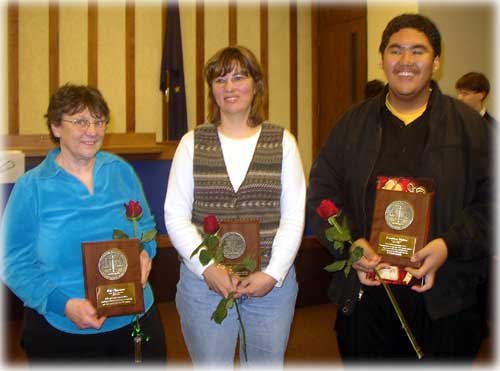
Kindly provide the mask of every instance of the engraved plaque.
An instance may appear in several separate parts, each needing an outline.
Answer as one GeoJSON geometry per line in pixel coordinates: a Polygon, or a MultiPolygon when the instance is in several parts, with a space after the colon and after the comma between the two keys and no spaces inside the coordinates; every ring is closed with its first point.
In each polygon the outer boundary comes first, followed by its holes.
{"type": "Polygon", "coordinates": [[[99,316],[115,316],[129,314],[140,313],[144,311],[144,304],[139,252],[139,241],[135,239],[124,239],[122,240],[114,240],[82,243],[82,248],[86,297],[95,307],[99,316]]]}
{"type": "MultiPolygon", "coordinates": [[[[382,257],[382,261],[390,264],[390,267],[379,271],[385,282],[394,284],[407,285],[417,284],[417,280],[404,270],[404,267],[417,267],[421,264],[411,262],[410,259],[413,254],[425,246],[429,237],[433,198],[434,194],[434,186],[432,181],[424,179],[411,179],[420,189],[426,188],[426,192],[406,192],[393,190],[377,189],[376,193],[370,238],[370,244],[382,257]]],[[[375,274],[367,274],[373,278],[375,274]]]]}
{"type": "Polygon", "coordinates": [[[98,265],[98,269],[102,276],[103,277],[108,280],[115,280],[119,279],[124,276],[127,271],[128,266],[128,262],[126,256],[118,249],[111,249],[104,252],[99,259],[98,265]]]}
{"type": "Polygon", "coordinates": [[[256,262],[256,271],[259,271],[261,264],[260,253],[259,220],[227,220],[220,223],[221,227],[220,236],[221,234],[221,245],[223,249],[224,257],[223,264],[232,270],[241,277],[248,276],[251,272],[245,269],[240,269],[242,264],[246,259],[251,258],[256,262]]]}
{"type": "Polygon", "coordinates": [[[229,259],[237,259],[241,257],[245,253],[246,247],[246,241],[244,237],[240,233],[236,232],[228,232],[223,235],[221,239],[221,243],[223,250],[224,258],[229,259]]]}
{"type": "Polygon", "coordinates": [[[414,212],[413,208],[411,204],[405,201],[398,200],[390,203],[387,207],[384,214],[387,225],[391,228],[395,230],[401,230],[405,229],[409,227],[413,221],[414,217],[414,212]]]}

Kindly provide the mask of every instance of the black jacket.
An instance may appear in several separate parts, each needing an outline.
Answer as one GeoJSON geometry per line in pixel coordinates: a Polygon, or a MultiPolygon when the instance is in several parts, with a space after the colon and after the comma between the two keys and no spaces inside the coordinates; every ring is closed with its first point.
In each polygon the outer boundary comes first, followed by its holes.
{"type": "MultiPolygon", "coordinates": [[[[464,104],[442,93],[434,81],[429,103],[429,133],[415,177],[433,178],[436,183],[436,191],[433,207],[432,226],[430,239],[444,237],[448,248],[448,258],[444,265],[438,270],[433,288],[423,294],[429,315],[434,319],[455,313],[475,303],[476,299],[475,286],[484,277],[485,265],[494,248],[490,240],[491,233],[490,166],[490,146],[488,140],[491,136],[488,127],[481,122],[482,118],[464,104]]],[[[387,86],[383,93],[360,104],[343,115],[331,132],[327,141],[321,150],[311,169],[307,210],[313,231],[326,247],[329,243],[324,236],[324,229],[329,225],[316,214],[316,209],[323,199],[332,199],[349,219],[353,240],[363,237],[369,239],[367,227],[366,202],[367,185],[379,154],[382,133],[381,110],[387,91],[387,86]]],[[[354,308],[361,285],[353,269],[346,279],[343,272],[334,273],[329,294],[331,300],[339,305],[344,314],[350,314],[354,308]]]]}

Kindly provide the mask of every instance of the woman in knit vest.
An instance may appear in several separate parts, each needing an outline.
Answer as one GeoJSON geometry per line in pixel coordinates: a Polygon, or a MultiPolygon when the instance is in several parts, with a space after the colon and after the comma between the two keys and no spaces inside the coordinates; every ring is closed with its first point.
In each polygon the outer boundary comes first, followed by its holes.
{"type": "MultiPolygon", "coordinates": [[[[183,335],[195,366],[233,367],[237,338],[241,335],[236,310],[229,310],[226,319],[219,325],[210,319],[221,298],[235,292],[246,333],[246,346],[248,365],[267,366],[282,366],[295,306],[298,288],[293,263],[302,239],[306,188],[302,165],[296,142],[293,136],[281,127],[264,121],[263,108],[265,85],[261,69],[254,55],[245,47],[228,47],[217,52],[205,65],[205,74],[209,89],[208,97],[209,105],[208,122],[187,133],[180,141],[172,163],[165,202],[165,221],[169,236],[182,260],[180,278],[177,286],[176,303],[181,320],[183,335]],[[219,220],[257,219],[260,223],[260,241],[261,269],[240,280],[228,274],[224,267],[211,262],[203,267],[197,255],[190,257],[203,239],[203,219],[212,214],[219,220]]],[[[240,336],[240,360],[244,362],[242,340],[240,336]]]]}

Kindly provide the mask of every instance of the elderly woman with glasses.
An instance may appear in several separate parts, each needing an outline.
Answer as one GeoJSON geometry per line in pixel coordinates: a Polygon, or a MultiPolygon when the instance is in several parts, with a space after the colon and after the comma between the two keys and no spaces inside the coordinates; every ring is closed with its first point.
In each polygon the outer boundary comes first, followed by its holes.
{"type": "MultiPolygon", "coordinates": [[[[124,205],[131,200],[138,201],[144,214],[137,222],[139,231],[155,229],[155,223],[144,195],[140,181],[131,166],[115,155],[100,151],[109,117],[108,105],[98,90],[91,87],[67,84],[59,88],[52,96],[45,116],[51,137],[59,146],[49,152],[45,159],[16,182],[8,201],[2,222],[3,252],[3,281],[24,302],[24,327],[21,342],[29,362],[134,362],[134,340],[131,336],[134,315],[98,316],[96,309],[85,296],[84,274],[81,243],[85,242],[111,240],[115,228],[133,236],[132,223],[127,219],[124,205]]],[[[165,362],[166,353],[163,329],[159,315],[153,304],[152,289],[147,281],[157,244],[153,240],[145,244],[140,256],[141,283],[143,287],[145,313],[141,314],[139,324],[144,334],[150,335],[153,340],[142,344],[142,362],[165,362]]]]}
{"type": "Polygon", "coordinates": [[[174,157],[170,173],[165,204],[165,221],[169,236],[182,259],[180,278],[177,286],[176,303],[180,316],[183,335],[195,366],[233,367],[236,344],[240,330],[235,309],[229,310],[227,317],[220,325],[211,320],[211,314],[223,296],[235,295],[246,333],[247,363],[244,358],[243,339],[240,335],[240,360],[247,366],[282,367],[294,310],[298,288],[293,263],[302,238],[304,223],[305,183],[302,165],[295,138],[282,127],[264,120],[263,108],[265,93],[265,84],[261,69],[254,55],[245,47],[228,47],[217,52],[205,65],[209,105],[208,122],[187,133],[180,142],[174,157]],[[218,220],[259,220],[260,252],[262,268],[240,280],[214,261],[204,266],[193,252],[203,239],[203,225],[205,216],[215,215],[218,220]]]}

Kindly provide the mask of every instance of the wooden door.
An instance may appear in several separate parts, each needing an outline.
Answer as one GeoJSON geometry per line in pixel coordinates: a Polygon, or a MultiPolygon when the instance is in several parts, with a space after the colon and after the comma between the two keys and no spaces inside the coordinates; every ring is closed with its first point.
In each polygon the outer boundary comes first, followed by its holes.
{"type": "Polygon", "coordinates": [[[317,48],[316,59],[317,63],[315,96],[317,101],[315,114],[317,127],[313,128],[313,153],[315,157],[337,121],[344,112],[363,99],[363,94],[367,73],[366,50],[366,4],[348,5],[333,5],[321,6],[315,9],[317,48]]]}

